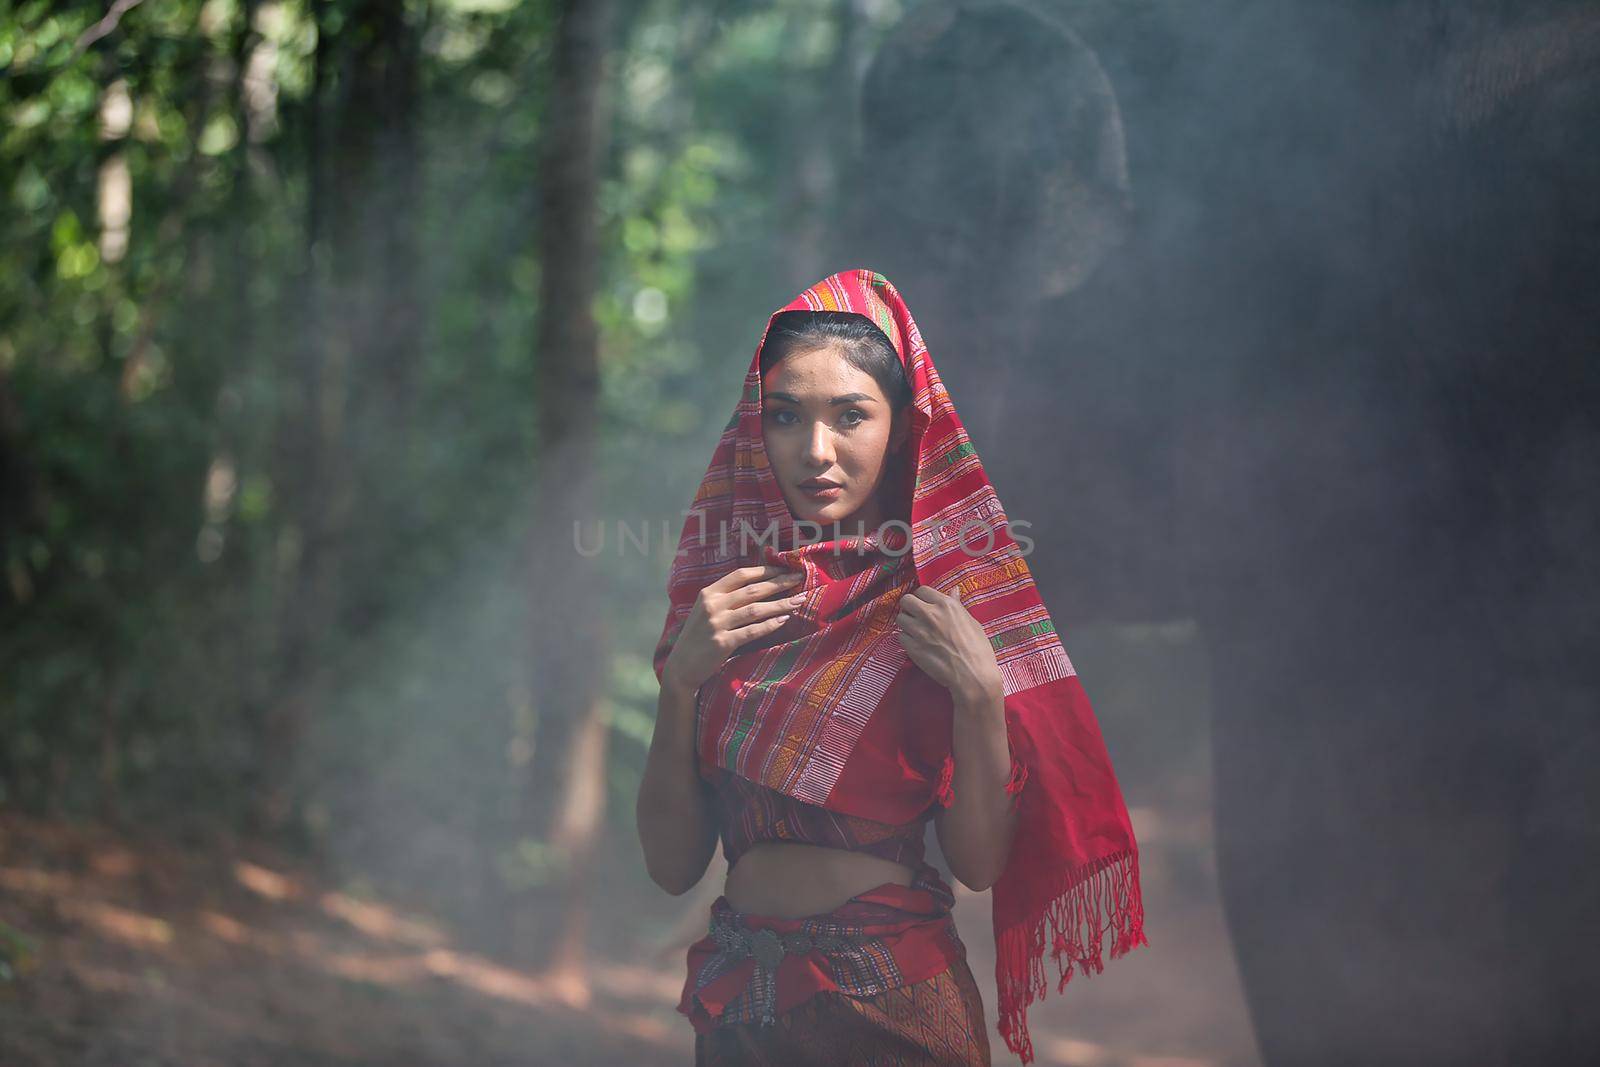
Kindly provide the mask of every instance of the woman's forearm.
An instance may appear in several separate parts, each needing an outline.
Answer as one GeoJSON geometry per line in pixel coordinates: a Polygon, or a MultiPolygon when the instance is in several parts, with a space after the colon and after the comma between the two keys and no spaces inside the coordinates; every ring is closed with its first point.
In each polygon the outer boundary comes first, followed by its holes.
{"type": "Polygon", "coordinates": [[[677,896],[693,887],[703,876],[717,845],[717,830],[712,796],[697,772],[694,738],[696,692],[683,689],[669,682],[662,686],[650,748],[636,803],[636,824],[649,875],[664,890],[677,896]]]}
{"type": "Polygon", "coordinates": [[[955,694],[952,746],[954,760],[953,799],[949,807],[938,815],[936,826],[941,847],[955,877],[972,890],[987,890],[1004,870],[1015,826],[1012,798],[1005,790],[1012,772],[1002,693],[989,692],[979,695],[955,694]]]}

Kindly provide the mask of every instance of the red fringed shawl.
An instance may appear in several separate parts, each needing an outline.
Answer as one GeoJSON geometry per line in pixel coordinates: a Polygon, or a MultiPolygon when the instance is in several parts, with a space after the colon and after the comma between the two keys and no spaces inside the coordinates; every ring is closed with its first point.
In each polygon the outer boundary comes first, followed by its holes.
{"type": "Polygon", "coordinates": [[[988,632],[1004,682],[1006,723],[1012,751],[1028,771],[1007,866],[991,892],[997,947],[998,1029],[1025,1064],[1033,1059],[1025,1009],[1046,993],[1045,951],[1055,959],[1060,993],[1071,978],[1074,960],[1083,975],[1102,971],[1102,934],[1112,930],[1112,959],[1149,942],[1144,934],[1137,845],[1118,783],[1088,698],[1053,626],[1005,515],[901,295],[883,275],[859,268],[830,275],[772,314],[796,309],[863,313],[883,330],[904,362],[914,393],[904,479],[910,495],[888,513],[903,516],[865,534],[805,544],[818,528],[796,522],[768,465],[762,436],[760,345],[751,359],[741,398],[714,451],[684,526],[669,578],[670,609],[653,659],[658,676],[699,591],[732,569],[766,561],[803,571],[807,598],[780,630],[735,652],[699,691],[697,721],[698,758],[796,798],[845,813],[892,823],[909,822],[948,791],[952,705],[949,694],[912,662],[892,632],[900,597],[922,583],[959,599],[988,632]]]}

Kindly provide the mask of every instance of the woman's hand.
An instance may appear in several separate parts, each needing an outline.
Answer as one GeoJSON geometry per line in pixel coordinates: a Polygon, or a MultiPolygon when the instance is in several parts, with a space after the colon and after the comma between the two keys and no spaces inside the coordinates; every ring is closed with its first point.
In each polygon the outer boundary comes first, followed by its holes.
{"type": "Polygon", "coordinates": [[[759,564],[734,570],[701,590],[663,668],[663,682],[692,693],[717,672],[729,655],[741,646],[779,629],[805,597],[803,592],[778,600],[768,600],[772,595],[794,589],[804,575],[775,565],[759,564]]]}
{"type": "Polygon", "coordinates": [[[968,706],[988,706],[995,697],[1003,699],[1003,682],[990,641],[982,626],[960,601],[923,584],[902,597],[896,622],[896,636],[914,663],[968,706]]]}

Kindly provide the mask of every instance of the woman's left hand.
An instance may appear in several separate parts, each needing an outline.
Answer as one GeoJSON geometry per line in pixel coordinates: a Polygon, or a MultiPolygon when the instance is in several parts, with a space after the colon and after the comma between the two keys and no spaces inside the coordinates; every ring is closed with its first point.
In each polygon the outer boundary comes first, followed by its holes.
{"type": "Polygon", "coordinates": [[[978,703],[991,696],[1003,697],[1003,682],[990,641],[981,624],[958,599],[924,584],[904,595],[900,601],[895,634],[911,659],[933,679],[959,697],[978,703]]]}

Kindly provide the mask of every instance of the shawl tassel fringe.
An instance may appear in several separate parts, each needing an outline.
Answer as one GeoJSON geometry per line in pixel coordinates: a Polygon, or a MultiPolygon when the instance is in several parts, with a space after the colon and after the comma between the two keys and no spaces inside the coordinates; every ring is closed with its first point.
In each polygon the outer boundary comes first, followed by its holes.
{"type": "Polygon", "coordinates": [[[1144,932],[1138,853],[1136,847],[1098,859],[1066,874],[1063,889],[1036,918],[1001,931],[997,934],[999,1001],[998,1028],[1008,1047],[1025,1065],[1033,1060],[1034,1052],[1026,1020],[1027,1005],[1047,994],[1044,958],[1047,931],[1058,974],[1057,993],[1063,993],[1073,974],[1074,961],[1083,975],[1102,972],[1102,937],[1107,928],[1115,931],[1110,953],[1113,960],[1148,942],[1144,932]]]}
{"type": "Polygon", "coordinates": [[[954,797],[953,783],[954,763],[954,755],[948,755],[942,767],[940,778],[936,786],[936,795],[938,803],[942,806],[948,808],[953,803],[954,797]]]}

